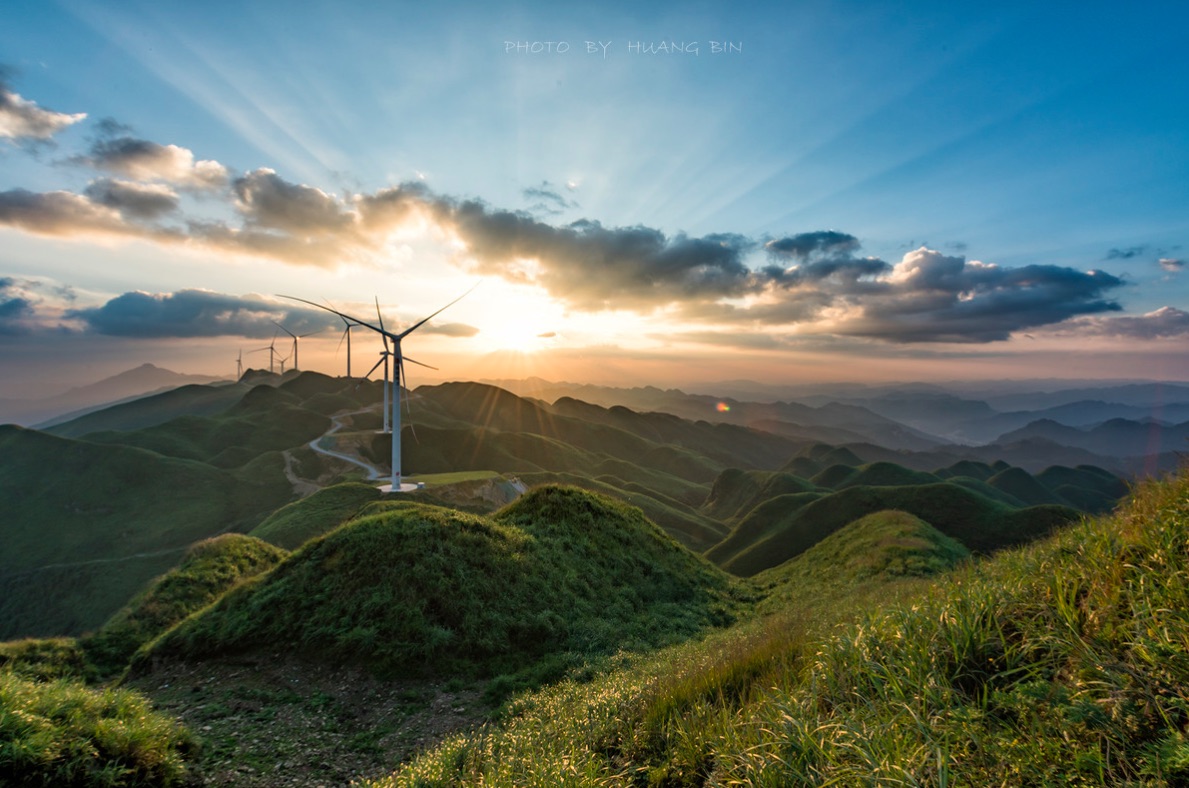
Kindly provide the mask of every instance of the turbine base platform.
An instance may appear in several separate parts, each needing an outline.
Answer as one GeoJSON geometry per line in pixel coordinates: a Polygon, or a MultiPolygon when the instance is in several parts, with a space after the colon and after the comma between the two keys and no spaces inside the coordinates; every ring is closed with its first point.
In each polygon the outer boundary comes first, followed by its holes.
{"type": "MultiPolygon", "coordinates": [[[[415,492],[424,488],[424,483],[410,483],[406,482],[399,485],[399,488],[394,491],[399,492],[406,493],[415,492]]],[[[390,482],[379,486],[378,489],[385,494],[393,492],[393,486],[390,482]]]]}

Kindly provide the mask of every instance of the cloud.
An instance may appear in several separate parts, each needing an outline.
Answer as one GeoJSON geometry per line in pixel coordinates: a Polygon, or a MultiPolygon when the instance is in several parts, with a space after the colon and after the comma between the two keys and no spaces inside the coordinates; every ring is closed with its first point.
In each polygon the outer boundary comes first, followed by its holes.
{"type": "Polygon", "coordinates": [[[1165,306],[1154,311],[1137,316],[1091,317],[1080,318],[1053,329],[1053,333],[1064,335],[1074,334],[1086,336],[1097,336],[1148,340],[1184,336],[1189,335],[1189,313],[1177,308],[1165,306]]]}
{"type": "Polygon", "coordinates": [[[65,236],[80,234],[94,234],[124,236],[146,234],[144,229],[128,225],[115,208],[92,201],[86,196],[64,191],[36,193],[21,189],[0,192],[0,225],[8,225],[40,235],[65,236]]]}
{"type": "Polygon", "coordinates": [[[1145,244],[1121,249],[1122,248],[1113,248],[1109,250],[1105,258],[1107,260],[1125,260],[1134,258],[1143,255],[1149,247],[1145,244]]]}
{"type": "Polygon", "coordinates": [[[278,330],[273,321],[281,322],[294,333],[302,334],[328,328],[342,328],[337,316],[314,309],[296,308],[268,301],[256,296],[236,296],[201,290],[182,290],[175,293],[157,294],[129,292],[113,298],[101,306],[67,311],[67,317],[81,322],[89,332],[112,336],[145,338],[237,336],[265,338],[273,336],[278,330]]]}
{"type": "Polygon", "coordinates": [[[1105,293],[1123,285],[1123,280],[1096,269],[1088,272],[1050,265],[1029,265],[1011,269],[950,256],[923,247],[905,255],[887,276],[852,300],[845,291],[838,296],[854,309],[834,322],[833,332],[842,335],[874,338],[892,342],[986,342],[1004,340],[1019,330],[1061,322],[1075,316],[1122,310],[1119,304],[1104,297],[1105,293]]]}
{"type": "Polygon", "coordinates": [[[419,333],[426,334],[433,334],[451,337],[462,338],[473,337],[481,331],[476,327],[461,323],[450,323],[439,325],[429,323],[419,329],[419,333]]]}
{"type": "Polygon", "coordinates": [[[11,277],[0,277],[0,336],[11,336],[27,334],[30,330],[32,321],[35,315],[34,303],[23,290],[22,283],[11,277]]]}
{"type": "Polygon", "coordinates": [[[192,151],[175,145],[164,145],[128,136],[98,139],[92,146],[89,155],[75,158],[73,162],[116,174],[135,181],[163,181],[184,188],[199,191],[218,190],[228,182],[228,171],[223,165],[211,160],[195,161],[192,151]]]}
{"type": "Polygon", "coordinates": [[[765,250],[774,257],[790,257],[801,261],[820,256],[846,256],[858,250],[860,246],[858,239],[850,234],[831,230],[805,233],[768,241],[764,246],[765,250]]]}
{"type": "Polygon", "coordinates": [[[47,141],[61,130],[86,118],[86,113],[66,114],[45,109],[13,92],[0,73],[0,137],[15,141],[47,141]]]}
{"type": "Polygon", "coordinates": [[[116,179],[103,178],[92,182],[83,192],[93,203],[115,209],[127,218],[146,220],[153,220],[178,210],[179,204],[178,195],[168,186],[161,184],[146,184],[116,179]]]}
{"type": "Polygon", "coordinates": [[[271,169],[261,168],[234,180],[232,186],[238,209],[248,225],[282,231],[297,237],[307,238],[316,236],[341,233],[353,223],[353,218],[336,198],[314,187],[286,182],[271,169]]]}
{"type": "Polygon", "coordinates": [[[533,202],[529,209],[531,211],[553,215],[563,214],[566,210],[575,209],[579,207],[578,203],[563,196],[555,186],[548,181],[542,181],[541,186],[525,188],[522,192],[525,199],[533,202]]]}
{"type": "Polygon", "coordinates": [[[572,307],[585,310],[632,309],[647,311],[682,300],[713,299],[738,296],[758,289],[764,277],[747,268],[742,258],[756,243],[740,235],[719,233],[696,238],[680,233],[670,237],[655,229],[642,226],[609,228],[596,221],[582,220],[556,228],[523,213],[491,209],[476,200],[457,203],[439,199],[433,206],[437,223],[451,229],[467,247],[467,253],[477,271],[517,282],[537,284],[572,307]]]}
{"type": "Polygon", "coordinates": [[[1171,273],[1177,273],[1181,271],[1185,268],[1186,263],[1184,259],[1162,258],[1157,262],[1164,271],[1171,273]]]}
{"type": "MultiPolygon", "coordinates": [[[[339,335],[343,327],[341,319],[335,314],[314,308],[272,301],[256,295],[239,296],[198,289],[186,289],[171,293],[126,292],[99,306],[66,310],[65,317],[81,324],[86,332],[109,336],[140,338],[178,338],[236,336],[259,338],[271,338],[278,333],[277,322],[299,335],[326,330],[339,335]]],[[[419,331],[451,337],[469,337],[479,333],[477,328],[459,323],[436,325],[430,322],[419,331]]]]}

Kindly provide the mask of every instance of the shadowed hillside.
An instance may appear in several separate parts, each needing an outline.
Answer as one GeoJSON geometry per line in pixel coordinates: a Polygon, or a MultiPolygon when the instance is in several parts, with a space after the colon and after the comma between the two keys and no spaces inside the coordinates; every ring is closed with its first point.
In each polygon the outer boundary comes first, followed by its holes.
{"type": "Polygon", "coordinates": [[[204,463],[167,457],[143,449],[70,440],[12,426],[0,428],[0,454],[20,461],[0,462],[0,499],[5,500],[4,548],[0,553],[0,637],[39,634],[75,634],[100,624],[146,583],[178,561],[189,544],[226,531],[248,528],[290,498],[292,489],[283,476],[280,456],[266,454],[234,473],[204,463]]]}

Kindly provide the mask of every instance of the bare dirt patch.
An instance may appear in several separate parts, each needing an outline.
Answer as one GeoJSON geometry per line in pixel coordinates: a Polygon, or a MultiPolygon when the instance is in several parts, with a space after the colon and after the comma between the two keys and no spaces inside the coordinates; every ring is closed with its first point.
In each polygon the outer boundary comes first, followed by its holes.
{"type": "Polygon", "coordinates": [[[266,657],[212,660],[197,664],[170,664],[129,683],[150,697],[159,711],[175,715],[200,739],[200,749],[189,767],[191,785],[240,786],[320,786],[345,785],[354,779],[384,776],[411,757],[456,732],[473,729],[487,720],[490,710],[480,699],[482,685],[404,680],[382,681],[356,668],[320,666],[281,655],[266,657]]]}

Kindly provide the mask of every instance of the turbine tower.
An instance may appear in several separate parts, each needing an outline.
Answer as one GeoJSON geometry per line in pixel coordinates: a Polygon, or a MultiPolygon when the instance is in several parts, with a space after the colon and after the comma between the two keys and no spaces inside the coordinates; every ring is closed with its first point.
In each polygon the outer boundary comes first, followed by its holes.
{"type": "Polygon", "coordinates": [[[344,321],[345,328],[339,344],[340,349],[345,338],[347,346],[346,367],[346,378],[351,379],[351,329],[355,326],[346,317],[339,316],[344,321]]]}
{"type": "Polygon", "coordinates": [[[236,380],[238,381],[243,375],[243,362],[242,358],[243,354],[242,348],[241,348],[237,357],[237,373],[236,380]]]}
{"type": "Polygon", "coordinates": [[[380,487],[381,491],[408,491],[416,488],[412,485],[401,486],[401,436],[400,401],[401,381],[405,380],[404,365],[405,361],[433,369],[434,368],[403,355],[401,341],[410,334],[473,291],[474,287],[438,310],[399,333],[393,333],[385,328],[377,300],[377,311],[378,325],[308,300],[286,295],[279,296],[304,303],[337,315],[344,319],[380,334],[384,344],[381,360],[372,368],[372,372],[382,363],[386,363],[384,389],[387,396],[389,384],[395,386],[391,397],[386,396],[385,409],[387,413],[390,408],[392,434],[391,485],[380,487]],[[387,362],[390,355],[393,359],[393,382],[388,381],[387,362]]]}

